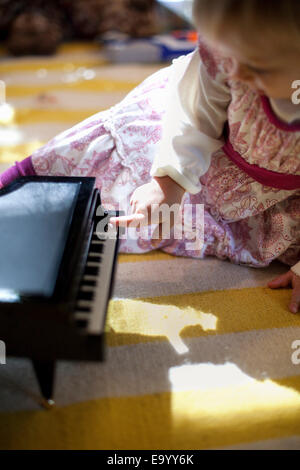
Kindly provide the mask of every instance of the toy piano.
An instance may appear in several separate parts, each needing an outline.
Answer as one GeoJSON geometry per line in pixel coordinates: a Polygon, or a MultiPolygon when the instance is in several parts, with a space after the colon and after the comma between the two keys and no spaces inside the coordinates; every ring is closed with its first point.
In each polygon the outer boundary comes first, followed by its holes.
{"type": "Polygon", "coordinates": [[[103,360],[104,346],[104,329],[107,306],[112,293],[119,238],[119,229],[108,224],[110,216],[119,216],[119,211],[106,211],[101,205],[99,190],[94,188],[95,178],[85,177],[55,177],[30,176],[19,178],[0,191],[0,339],[5,342],[7,354],[11,356],[27,357],[31,359],[44,398],[50,402],[52,398],[56,359],[99,361],[103,360]]]}

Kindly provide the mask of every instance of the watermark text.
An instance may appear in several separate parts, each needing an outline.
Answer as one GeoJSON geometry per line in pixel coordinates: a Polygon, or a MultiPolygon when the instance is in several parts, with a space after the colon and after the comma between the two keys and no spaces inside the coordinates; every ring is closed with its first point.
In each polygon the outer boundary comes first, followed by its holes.
{"type": "Polygon", "coordinates": [[[5,365],[6,363],[6,346],[4,342],[5,341],[0,340],[0,365],[5,365]]]}
{"type": "Polygon", "coordinates": [[[291,360],[294,365],[299,365],[300,363],[300,340],[296,340],[291,344],[291,348],[295,350],[292,354],[291,356],[291,360]]]}
{"type": "Polygon", "coordinates": [[[297,105],[300,104],[300,80],[295,80],[292,84],[292,88],[296,90],[292,93],[291,99],[293,103],[293,104],[297,105]]]}
{"type": "MultiPolygon", "coordinates": [[[[159,239],[168,240],[172,239],[177,240],[184,240],[186,250],[201,250],[204,243],[204,204],[185,204],[182,206],[179,204],[174,204],[170,206],[166,204],[152,204],[150,213],[136,214],[140,219],[134,217],[135,214],[128,215],[128,220],[119,223],[119,239],[135,239],[152,240],[159,239]],[[161,231],[157,230],[160,224],[161,231]]],[[[109,221],[111,216],[109,213],[104,213],[102,206],[98,206],[96,215],[101,218],[97,224],[96,231],[99,237],[105,232],[107,237],[114,239],[116,236],[116,231],[109,221]]],[[[123,215],[125,211],[120,211],[123,215]]]]}

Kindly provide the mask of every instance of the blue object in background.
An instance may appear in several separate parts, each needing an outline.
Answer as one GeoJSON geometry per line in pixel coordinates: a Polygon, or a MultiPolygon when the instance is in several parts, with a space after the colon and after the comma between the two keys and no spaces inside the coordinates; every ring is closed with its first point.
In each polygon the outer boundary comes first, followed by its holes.
{"type": "Polygon", "coordinates": [[[109,61],[116,63],[130,63],[134,62],[139,63],[146,63],[169,62],[181,55],[185,55],[193,51],[196,46],[196,42],[183,39],[178,39],[171,35],[159,35],[143,39],[132,39],[118,35],[108,37],[102,41],[104,44],[104,54],[109,61]]]}

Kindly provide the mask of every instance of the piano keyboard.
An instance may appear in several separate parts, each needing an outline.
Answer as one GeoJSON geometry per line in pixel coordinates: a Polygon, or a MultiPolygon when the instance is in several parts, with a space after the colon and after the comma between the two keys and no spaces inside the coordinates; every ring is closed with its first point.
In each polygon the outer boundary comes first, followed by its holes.
{"type": "Polygon", "coordinates": [[[78,326],[85,329],[85,332],[90,335],[98,335],[103,332],[108,300],[110,291],[110,287],[117,241],[117,229],[113,228],[109,232],[93,232],[90,245],[85,269],[78,294],[75,315],[75,319],[78,326]]]}

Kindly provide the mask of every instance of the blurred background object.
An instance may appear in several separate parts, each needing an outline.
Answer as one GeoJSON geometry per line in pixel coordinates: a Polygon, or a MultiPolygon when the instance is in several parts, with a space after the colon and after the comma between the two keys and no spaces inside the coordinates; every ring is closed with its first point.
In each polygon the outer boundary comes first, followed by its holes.
{"type": "Polygon", "coordinates": [[[160,0],[49,0],[0,0],[0,86],[0,142],[0,173],[16,161],[22,160],[56,135],[86,118],[117,104],[135,87],[150,75],[166,65],[177,55],[185,54],[195,47],[196,35],[186,13],[190,0],[166,1],[160,0]]]}
{"type": "Polygon", "coordinates": [[[193,0],[157,0],[157,2],[170,11],[176,16],[180,18],[187,23],[187,24],[192,25],[192,10],[193,0]]]}
{"type": "Polygon", "coordinates": [[[182,55],[186,55],[194,50],[196,46],[197,37],[191,33],[190,35],[185,31],[178,30],[168,34],[152,36],[148,38],[136,38],[120,37],[119,33],[114,37],[111,33],[108,38],[101,39],[105,46],[103,52],[106,59],[112,63],[151,63],[170,62],[174,59],[182,55]]]}
{"type": "Polygon", "coordinates": [[[92,40],[101,38],[107,32],[114,31],[126,34],[132,38],[142,38],[149,37],[176,29],[185,29],[190,27],[190,20],[191,0],[180,1],[132,0],[74,0],[53,0],[46,2],[42,0],[0,0],[0,39],[12,55],[42,55],[54,53],[61,42],[77,39],[92,40]]]}

